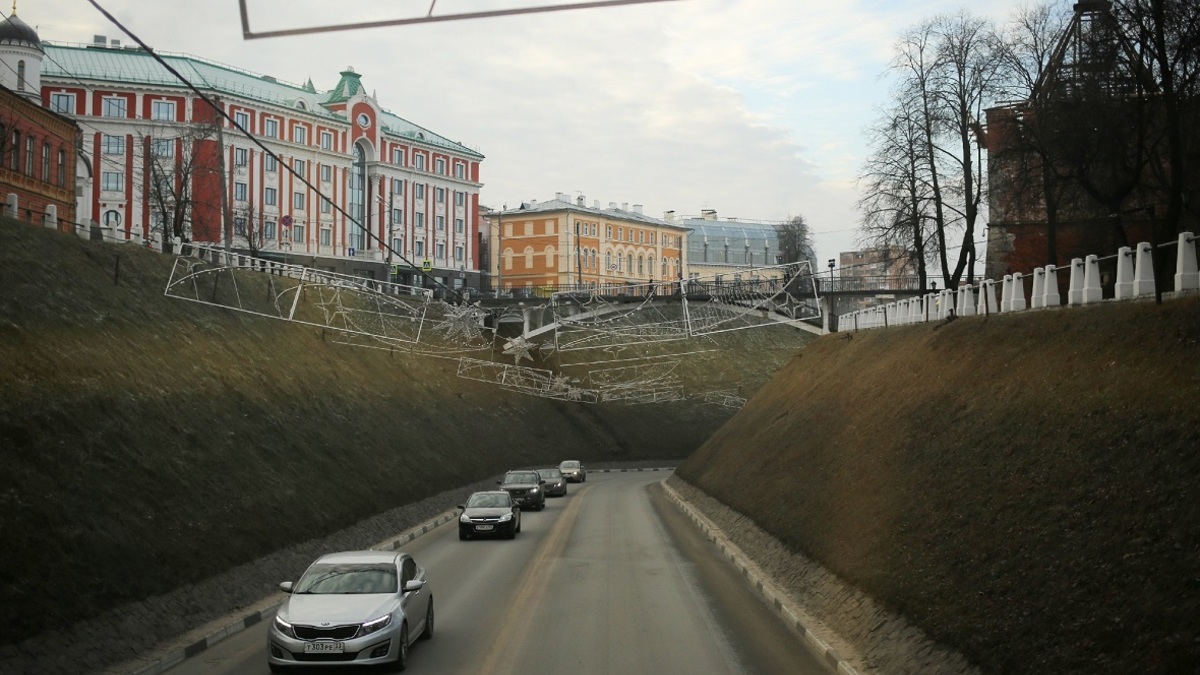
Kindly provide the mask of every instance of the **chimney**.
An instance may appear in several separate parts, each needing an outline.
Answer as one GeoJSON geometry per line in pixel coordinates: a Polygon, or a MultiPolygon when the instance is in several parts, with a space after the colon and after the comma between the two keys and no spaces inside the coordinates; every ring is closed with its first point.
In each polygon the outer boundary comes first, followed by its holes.
{"type": "Polygon", "coordinates": [[[633,208],[634,213],[639,214],[639,215],[643,214],[643,205],[639,204],[634,204],[632,208],[633,208]]]}
{"type": "Polygon", "coordinates": [[[105,47],[107,44],[107,37],[103,35],[93,35],[93,46],[98,47],[105,47]]]}
{"type": "Polygon", "coordinates": [[[629,204],[627,203],[622,203],[621,210],[626,212],[629,211],[629,204]]]}
{"type": "Polygon", "coordinates": [[[610,201],[608,205],[608,209],[611,210],[616,210],[617,208],[617,203],[615,202],[610,201]]]}
{"type": "Polygon", "coordinates": [[[585,198],[583,195],[579,195],[576,200],[576,204],[581,207],[585,207],[585,198]]]}
{"type": "Polygon", "coordinates": [[[561,192],[555,192],[555,200],[559,201],[570,202],[566,194],[561,192]]]}
{"type": "Polygon", "coordinates": [[[120,40],[116,39],[112,39],[109,45],[113,48],[120,48],[121,44],[120,40]]]}
{"type": "Polygon", "coordinates": [[[675,210],[664,211],[663,219],[665,222],[672,223],[674,222],[675,210]]]}
{"type": "Polygon", "coordinates": [[[706,220],[713,221],[717,220],[717,214],[716,210],[708,209],[702,209],[701,213],[702,219],[706,220]]]}
{"type": "Polygon", "coordinates": [[[599,200],[593,200],[593,208],[598,210],[601,208],[599,200]]]}

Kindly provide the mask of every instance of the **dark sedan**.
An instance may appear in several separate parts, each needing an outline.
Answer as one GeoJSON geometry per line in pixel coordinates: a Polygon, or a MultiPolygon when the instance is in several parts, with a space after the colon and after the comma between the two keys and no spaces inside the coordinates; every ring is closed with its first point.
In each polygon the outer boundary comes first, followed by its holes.
{"type": "Polygon", "coordinates": [[[465,504],[459,506],[463,511],[459,519],[459,539],[464,540],[477,536],[502,536],[512,540],[521,529],[519,508],[506,491],[487,491],[473,493],[465,504]]]}
{"type": "Polygon", "coordinates": [[[543,490],[543,481],[537,472],[533,470],[517,470],[506,473],[502,481],[498,481],[501,489],[509,493],[518,505],[540,511],[545,508],[545,494],[543,490]]]}
{"type": "Polygon", "coordinates": [[[538,469],[537,472],[545,484],[543,489],[546,496],[565,496],[567,493],[567,479],[559,469],[555,468],[548,468],[546,469],[538,469]]]}

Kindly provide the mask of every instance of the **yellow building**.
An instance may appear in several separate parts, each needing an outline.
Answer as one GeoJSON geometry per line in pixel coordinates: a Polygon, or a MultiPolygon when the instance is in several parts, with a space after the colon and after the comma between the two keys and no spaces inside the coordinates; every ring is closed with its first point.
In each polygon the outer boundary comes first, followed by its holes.
{"type": "Polygon", "coordinates": [[[497,253],[490,258],[493,284],[497,290],[540,294],[561,290],[592,289],[616,292],[618,287],[681,279],[684,271],[684,254],[688,228],[644,215],[640,205],[629,206],[612,203],[605,210],[597,203],[588,208],[582,195],[573,201],[567,195],[560,193],[551,201],[523,203],[519,208],[492,213],[490,250],[497,253]]]}

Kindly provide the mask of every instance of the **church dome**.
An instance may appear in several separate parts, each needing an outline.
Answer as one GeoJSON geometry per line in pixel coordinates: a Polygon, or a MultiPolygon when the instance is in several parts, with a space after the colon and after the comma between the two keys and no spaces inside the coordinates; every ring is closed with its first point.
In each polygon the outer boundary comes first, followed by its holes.
{"type": "Polygon", "coordinates": [[[0,22],[0,45],[22,45],[43,51],[41,42],[36,31],[13,13],[7,20],[0,22]]]}

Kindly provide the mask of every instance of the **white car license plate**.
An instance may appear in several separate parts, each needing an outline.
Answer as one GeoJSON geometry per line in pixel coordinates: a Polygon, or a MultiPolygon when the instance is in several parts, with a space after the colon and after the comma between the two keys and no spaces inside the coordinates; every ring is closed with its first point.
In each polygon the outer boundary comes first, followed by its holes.
{"type": "Polygon", "coordinates": [[[476,529],[480,531],[488,531],[493,530],[493,525],[476,525],[476,529]]]}
{"type": "Polygon", "coordinates": [[[304,653],[344,653],[344,643],[340,642],[309,642],[304,645],[304,653]]]}

